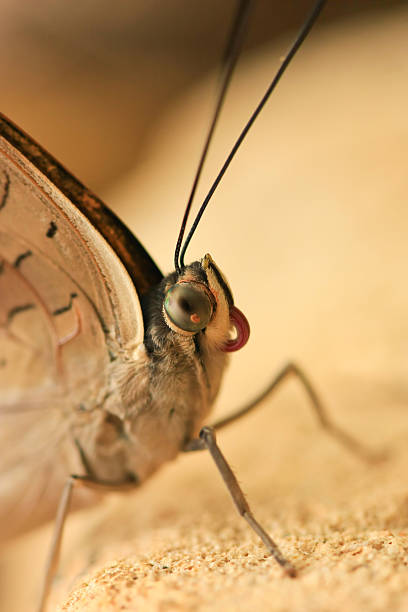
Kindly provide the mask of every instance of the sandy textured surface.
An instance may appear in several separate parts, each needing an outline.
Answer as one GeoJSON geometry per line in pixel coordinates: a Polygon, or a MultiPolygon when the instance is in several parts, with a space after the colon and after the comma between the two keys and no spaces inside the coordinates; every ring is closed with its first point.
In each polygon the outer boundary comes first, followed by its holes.
{"type": "MultiPolygon", "coordinates": [[[[286,578],[235,510],[208,455],[204,453],[182,456],[133,495],[108,497],[102,506],[73,516],[68,522],[60,570],[49,609],[68,612],[119,611],[268,610],[314,612],[408,610],[408,360],[408,289],[406,272],[408,257],[407,167],[408,152],[408,12],[398,12],[318,31],[305,49],[228,176],[191,249],[191,258],[209,250],[230,280],[238,306],[247,314],[253,328],[249,347],[234,357],[216,412],[222,415],[253,396],[287,359],[294,358],[308,371],[323,395],[333,419],[371,448],[388,451],[388,459],[368,466],[319,430],[302,389],[294,380],[262,404],[257,412],[219,435],[219,443],[232,464],[255,513],[300,571],[296,581],[286,578]]],[[[195,91],[183,109],[170,113],[143,169],[112,193],[111,201],[166,271],[169,267],[181,208],[200,141],[199,134],[207,112],[197,104],[203,93],[195,91]]],[[[35,598],[49,531],[44,529],[14,544],[0,567],[3,592],[1,610],[29,611],[35,598]]],[[[280,46],[247,63],[231,92],[231,103],[209,170],[210,176],[263,87],[281,52],[280,46]]]]}

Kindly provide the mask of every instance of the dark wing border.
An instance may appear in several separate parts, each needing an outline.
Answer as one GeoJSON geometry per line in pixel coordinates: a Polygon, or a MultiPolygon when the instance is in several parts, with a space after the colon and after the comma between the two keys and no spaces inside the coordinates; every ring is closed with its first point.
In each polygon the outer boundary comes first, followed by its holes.
{"type": "Polygon", "coordinates": [[[0,134],[21,153],[42,173],[83,213],[114,250],[129,274],[135,286],[139,296],[143,295],[153,286],[159,283],[163,277],[161,272],[140,242],[126,226],[106,205],[71,174],[52,156],[6,117],[0,113],[0,134]]]}

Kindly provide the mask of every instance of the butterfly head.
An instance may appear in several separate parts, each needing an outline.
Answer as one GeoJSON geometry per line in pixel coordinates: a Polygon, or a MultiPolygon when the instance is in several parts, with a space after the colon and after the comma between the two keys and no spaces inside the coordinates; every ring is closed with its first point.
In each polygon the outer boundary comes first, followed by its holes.
{"type": "Polygon", "coordinates": [[[202,332],[211,345],[225,352],[231,352],[237,350],[246,344],[249,337],[249,325],[244,315],[234,306],[232,293],[226,280],[208,253],[202,260],[185,267],[168,279],[166,286],[162,312],[166,323],[173,331],[184,336],[193,336],[202,332]]]}
{"type": "Polygon", "coordinates": [[[153,351],[162,347],[164,343],[169,341],[180,342],[184,345],[190,338],[196,339],[200,347],[209,351],[233,352],[243,347],[249,338],[249,325],[245,317],[234,304],[232,293],[225,278],[208,253],[202,260],[183,267],[165,277],[158,286],[141,299],[145,328],[145,344],[148,350],[153,351]]]}

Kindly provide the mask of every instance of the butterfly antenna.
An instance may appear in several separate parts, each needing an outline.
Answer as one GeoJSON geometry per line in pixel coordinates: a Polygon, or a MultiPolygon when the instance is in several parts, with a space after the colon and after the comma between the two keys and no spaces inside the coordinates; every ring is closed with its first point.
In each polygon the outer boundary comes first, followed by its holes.
{"type": "Polygon", "coordinates": [[[186,208],[184,214],[175,250],[174,259],[175,268],[178,272],[184,264],[179,259],[180,251],[189,215],[203,168],[214,132],[225,98],[234,69],[241,50],[249,16],[250,0],[239,0],[235,16],[223,55],[219,90],[213,115],[199,162],[186,208]]]}
{"type": "Polygon", "coordinates": [[[187,249],[204,212],[215,191],[248,132],[254,123],[289,64],[307,36],[321,12],[327,0],[319,0],[314,6],[309,16],[303,25],[295,41],[287,54],[274,78],[263,97],[248,121],[239,136],[210,189],[198,212],[189,232],[186,238],[180,254],[180,264],[183,268],[185,254],[187,249]]]}

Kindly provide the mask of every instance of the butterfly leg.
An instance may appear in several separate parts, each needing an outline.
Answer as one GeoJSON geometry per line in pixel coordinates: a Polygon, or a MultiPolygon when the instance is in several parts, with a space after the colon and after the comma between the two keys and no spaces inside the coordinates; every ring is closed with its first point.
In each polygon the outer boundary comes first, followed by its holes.
{"type": "Polygon", "coordinates": [[[49,551],[45,569],[44,580],[39,604],[38,608],[38,612],[44,612],[51,586],[58,564],[62,538],[66,518],[69,511],[74,486],[76,482],[74,476],[69,476],[62,492],[57,511],[51,545],[49,551]]]}
{"type": "Polygon", "coordinates": [[[257,396],[247,405],[237,410],[230,415],[216,422],[211,426],[217,431],[223,427],[239,419],[254,409],[267,397],[271,394],[285,381],[291,377],[295,377],[302,385],[308,395],[315,414],[320,425],[332,436],[351,451],[367,461],[379,460],[380,455],[367,448],[350,434],[339,427],[331,420],[324,405],[309,378],[299,366],[293,362],[289,362],[282,368],[262,392],[257,396]]]}
{"type": "Polygon", "coordinates": [[[204,427],[200,432],[198,439],[193,440],[185,450],[187,451],[208,449],[228,489],[240,515],[244,518],[260,538],[271,555],[284,570],[287,575],[291,577],[296,577],[296,569],[284,556],[277,545],[255,518],[233,472],[221,451],[217,443],[214,429],[210,427],[204,427]]]}

